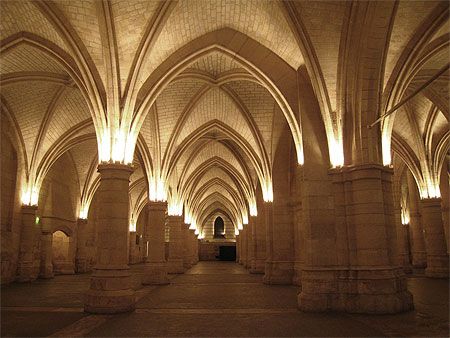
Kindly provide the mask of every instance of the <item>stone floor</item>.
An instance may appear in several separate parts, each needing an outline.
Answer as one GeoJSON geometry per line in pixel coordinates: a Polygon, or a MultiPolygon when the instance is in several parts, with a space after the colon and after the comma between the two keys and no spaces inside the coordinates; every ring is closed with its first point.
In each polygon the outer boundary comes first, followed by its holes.
{"type": "MultiPolygon", "coordinates": [[[[319,314],[303,313],[296,309],[296,286],[269,286],[262,284],[262,275],[252,275],[239,265],[231,262],[201,262],[182,275],[171,276],[171,285],[140,288],[137,292],[138,302],[136,312],[119,315],[90,315],[83,312],[82,306],[83,292],[88,288],[89,275],[59,276],[51,280],[39,280],[31,284],[14,284],[2,289],[1,298],[1,336],[93,336],[259,336],[449,336],[448,285],[446,280],[433,280],[418,276],[408,278],[408,286],[415,298],[416,311],[397,315],[353,315],[338,313],[319,314]]],[[[140,266],[133,266],[132,270],[139,275],[140,266]]]]}

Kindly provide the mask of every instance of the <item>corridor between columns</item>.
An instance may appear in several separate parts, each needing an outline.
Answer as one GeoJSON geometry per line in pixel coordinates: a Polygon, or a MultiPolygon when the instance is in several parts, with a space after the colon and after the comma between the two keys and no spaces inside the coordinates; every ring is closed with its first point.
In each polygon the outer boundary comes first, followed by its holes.
{"type": "Polygon", "coordinates": [[[89,274],[56,276],[53,280],[39,280],[30,285],[16,284],[2,290],[2,336],[129,336],[285,336],[446,336],[448,332],[448,289],[445,280],[435,280],[419,276],[409,277],[407,281],[409,290],[417,301],[415,311],[402,314],[377,316],[336,313],[305,313],[297,310],[296,296],[298,289],[294,286],[268,285],[262,283],[263,274],[251,274],[240,265],[233,262],[201,261],[183,274],[169,275],[170,284],[158,286],[140,286],[140,279],[145,270],[143,264],[132,265],[130,269],[137,300],[135,311],[127,314],[111,315],[96,315],[83,312],[83,295],[89,283],[89,274]]]}

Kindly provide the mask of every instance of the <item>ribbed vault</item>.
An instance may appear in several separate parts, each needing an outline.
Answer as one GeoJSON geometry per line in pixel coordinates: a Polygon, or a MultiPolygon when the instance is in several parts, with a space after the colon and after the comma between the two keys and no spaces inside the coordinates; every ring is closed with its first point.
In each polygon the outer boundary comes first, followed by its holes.
{"type": "MultiPolygon", "coordinates": [[[[200,227],[213,215],[224,215],[238,228],[256,208],[256,186],[260,185],[264,200],[273,199],[272,180],[275,152],[287,125],[295,147],[298,163],[304,163],[301,112],[312,102],[318,105],[328,144],[330,168],[344,164],[344,123],[361,123],[355,117],[346,115],[352,99],[345,90],[353,75],[347,64],[352,62],[350,30],[363,24],[352,19],[362,5],[346,1],[143,1],[71,1],[1,1],[0,58],[2,118],[14,129],[22,163],[24,183],[22,195],[25,203],[34,202],[47,172],[59,157],[68,152],[74,161],[79,181],[79,214],[85,217],[99,181],[96,166],[98,162],[112,160],[135,165],[130,184],[130,218],[136,220],[149,199],[167,199],[200,227]],[[300,73],[314,90],[314,96],[304,102],[300,100],[300,73]]],[[[379,92],[379,114],[386,112],[416,90],[448,63],[448,3],[435,1],[400,1],[380,8],[367,7],[367,13],[384,13],[392,16],[388,25],[380,24],[374,28],[373,35],[387,37],[376,69],[382,69],[379,92]]],[[[449,75],[448,71],[382,122],[383,162],[391,165],[391,152],[398,154],[412,172],[423,196],[435,196],[441,171],[449,146],[449,75]]]]}

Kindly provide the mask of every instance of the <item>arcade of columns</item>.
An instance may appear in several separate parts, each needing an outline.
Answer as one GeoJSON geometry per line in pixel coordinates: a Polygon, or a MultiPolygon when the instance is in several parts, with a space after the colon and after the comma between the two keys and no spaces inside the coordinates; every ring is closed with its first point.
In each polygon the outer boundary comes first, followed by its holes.
{"type": "MultiPolygon", "coordinates": [[[[372,123],[399,103],[421,86],[427,80],[413,81],[417,68],[425,63],[422,53],[431,58],[428,43],[448,18],[448,4],[437,2],[429,15],[438,27],[425,26],[413,60],[409,59],[393,70],[392,80],[384,82],[385,47],[391,36],[391,19],[399,9],[396,4],[372,2],[345,4],[346,35],[341,40],[340,79],[336,75],[334,85],[324,83],[313,48],[305,48],[297,8],[291,3],[282,3],[285,15],[289,16],[305,59],[298,68],[294,68],[270,49],[239,31],[229,28],[219,28],[187,42],[153,69],[147,78],[139,79],[150,43],[144,36],[125,89],[116,73],[122,64],[116,52],[104,55],[105,77],[97,76],[90,58],[83,59],[88,49],[76,47],[83,39],[52,14],[59,13],[58,4],[40,2],[32,7],[65,32],[71,56],[62,51],[73,86],[79,87],[88,103],[97,145],[97,179],[79,209],[86,212],[78,219],[74,269],[78,274],[92,270],[90,287],[86,294],[85,311],[95,313],[117,313],[134,310],[133,275],[129,268],[131,247],[137,232],[129,226],[139,218],[145,251],[142,284],[168,284],[168,274],[183,273],[198,261],[202,243],[200,221],[203,206],[220,202],[221,211],[230,214],[236,233],[237,261],[253,273],[263,274],[265,284],[293,284],[299,287],[298,308],[303,311],[339,311],[363,313],[395,313],[413,309],[413,299],[406,287],[405,272],[424,267],[429,278],[448,278],[448,185],[447,160],[450,134],[444,122],[444,131],[433,135],[433,122],[429,123],[429,133],[438,140],[425,144],[417,154],[401,141],[402,134],[394,113],[369,129],[372,123]],[[181,117],[165,154],[154,154],[140,133],[165,87],[190,76],[201,78],[214,90],[226,88],[227,76],[256,82],[267,90],[278,109],[279,119],[267,124],[281,125],[275,141],[275,131],[270,136],[271,147],[266,147],[259,126],[247,142],[239,127],[213,114],[196,125],[180,140],[188,113],[181,117]],[[210,141],[220,143],[231,149],[253,179],[248,185],[252,190],[230,197],[231,207],[216,190],[204,200],[196,187],[198,167],[190,175],[174,174],[188,150],[193,154],[210,141]],[[187,67],[210,53],[224,54],[240,64],[241,70],[213,78],[187,67]],[[135,170],[135,162],[144,168],[145,193],[139,208],[132,205],[130,178],[135,170]],[[95,212],[95,266],[88,265],[87,225],[95,212]],[[166,229],[169,233],[168,248],[166,242],[166,229]]],[[[25,160],[17,169],[21,178],[12,195],[21,197],[19,250],[17,268],[12,280],[28,282],[38,278],[52,278],[51,264],[53,224],[36,221],[43,182],[52,165],[72,146],[68,140],[50,149],[48,158],[36,150],[27,169],[25,160]]],[[[117,49],[111,4],[104,0],[97,10],[103,20],[101,34],[103,48],[111,51],[117,49]]],[[[27,31],[2,37],[2,54],[24,41],[35,46],[41,41],[27,31]]],[[[425,99],[433,103],[436,125],[448,119],[448,106],[428,93],[425,99]]],[[[2,121],[13,127],[14,116],[6,103],[2,105],[2,121]]],[[[156,25],[168,7],[178,5],[162,1],[152,23],[156,25]]],[[[439,48],[448,50],[448,38],[443,37],[439,48]]],[[[442,73],[448,86],[448,64],[442,73]]],[[[397,114],[405,114],[412,120],[411,113],[398,110],[397,114]]],[[[408,46],[418,45],[412,36],[408,46]]],[[[420,76],[433,75],[433,68],[420,76]]],[[[258,125],[251,116],[249,125],[258,125]]],[[[21,143],[11,141],[18,150],[21,143]]],[[[414,142],[424,142],[419,136],[414,142]]]]}

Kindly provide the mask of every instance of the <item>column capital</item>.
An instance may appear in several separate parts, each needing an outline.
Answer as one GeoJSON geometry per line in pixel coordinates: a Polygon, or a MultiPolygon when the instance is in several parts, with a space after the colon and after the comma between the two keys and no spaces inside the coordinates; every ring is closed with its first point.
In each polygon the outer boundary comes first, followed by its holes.
{"type": "Polygon", "coordinates": [[[22,213],[31,214],[36,213],[38,206],[36,205],[22,205],[21,208],[22,213]]]}
{"type": "Polygon", "coordinates": [[[432,198],[424,198],[420,200],[422,204],[429,205],[440,205],[442,201],[442,198],[440,197],[434,197],[432,198]]]}
{"type": "Polygon", "coordinates": [[[132,165],[128,165],[117,163],[99,163],[97,169],[98,171],[101,175],[102,180],[103,179],[107,178],[112,179],[112,178],[117,179],[126,179],[128,180],[130,176],[134,169],[133,169],[132,165]]]}
{"type": "Polygon", "coordinates": [[[375,163],[371,164],[347,165],[341,167],[333,168],[328,169],[328,173],[333,176],[333,181],[335,183],[363,178],[379,178],[385,180],[391,180],[393,173],[393,168],[375,163]]]}
{"type": "Polygon", "coordinates": [[[82,224],[84,225],[88,223],[88,222],[87,218],[78,218],[77,220],[77,224],[82,224]]]}
{"type": "Polygon", "coordinates": [[[151,211],[166,211],[167,209],[167,201],[149,201],[148,204],[148,210],[151,211]]]}
{"type": "Polygon", "coordinates": [[[167,219],[171,221],[176,222],[184,223],[183,221],[183,217],[180,215],[167,215],[167,219]]]}

